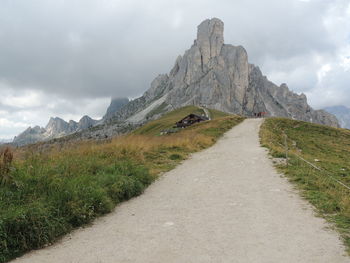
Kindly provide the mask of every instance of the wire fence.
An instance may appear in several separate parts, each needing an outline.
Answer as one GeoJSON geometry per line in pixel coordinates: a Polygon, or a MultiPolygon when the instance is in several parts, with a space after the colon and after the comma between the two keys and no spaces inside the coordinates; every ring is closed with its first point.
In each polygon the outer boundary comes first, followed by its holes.
{"type": "Polygon", "coordinates": [[[292,154],[302,161],[304,162],[313,168],[321,172],[329,178],[340,185],[348,190],[350,190],[350,186],[347,185],[342,182],[334,177],[330,172],[317,166],[311,162],[303,158],[303,157],[296,153],[289,150],[288,141],[288,139],[292,141],[293,142],[292,140],[288,138],[287,134],[284,131],[283,135],[284,139],[284,145],[278,143],[285,151],[285,156],[287,164],[288,166],[288,161],[290,154],[292,154]]]}

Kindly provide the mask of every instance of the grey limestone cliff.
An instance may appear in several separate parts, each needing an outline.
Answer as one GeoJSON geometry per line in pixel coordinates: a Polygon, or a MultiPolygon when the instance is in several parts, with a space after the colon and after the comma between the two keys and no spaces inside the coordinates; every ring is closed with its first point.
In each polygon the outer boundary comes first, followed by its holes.
{"type": "Polygon", "coordinates": [[[221,20],[215,18],[205,20],[198,26],[197,37],[192,46],[183,56],[179,56],[169,74],[159,75],[151,84],[150,89],[145,92],[143,96],[128,103],[111,117],[119,121],[128,120],[136,120],[140,121],[151,112],[158,111],[154,108],[161,107],[165,111],[188,105],[201,105],[226,112],[252,116],[258,112],[266,112],[268,116],[278,116],[290,118],[338,127],[338,121],[333,115],[321,110],[313,110],[308,104],[305,94],[299,95],[290,91],[286,84],[278,86],[267,79],[262,73],[258,67],[249,63],[247,52],[243,47],[224,44],[224,25],[221,20]]]}
{"type": "Polygon", "coordinates": [[[73,132],[77,131],[81,131],[92,127],[96,125],[98,121],[95,120],[86,115],[82,117],[78,123],[76,128],[73,132]]]}
{"type": "MultiPolygon", "coordinates": [[[[69,123],[65,122],[63,119],[59,118],[58,117],[54,118],[51,117],[48,123],[45,128],[45,133],[47,136],[48,137],[54,137],[55,135],[59,135],[58,136],[65,133],[69,130],[70,126],[69,123]]],[[[75,125],[71,122],[71,125],[75,125]]]]}
{"type": "Polygon", "coordinates": [[[111,102],[108,108],[107,107],[107,111],[103,118],[104,120],[109,119],[125,105],[128,104],[129,100],[128,98],[112,98],[111,102]]]}

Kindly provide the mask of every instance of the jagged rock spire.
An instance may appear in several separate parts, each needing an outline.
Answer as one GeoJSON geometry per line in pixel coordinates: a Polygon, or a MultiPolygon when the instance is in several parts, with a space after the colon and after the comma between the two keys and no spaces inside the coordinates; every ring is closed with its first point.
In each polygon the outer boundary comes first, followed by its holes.
{"type": "Polygon", "coordinates": [[[202,56],[203,63],[206,64],[209,62],[210,58],[218,56],[224,43],[224,38],[223,34],[224,30],[224,23],[220,19],[216,18],[211,18],[213,19],[208,19],[204,21],[198,26],[197,35],[197,44],[201,52],[202,56]]]}
{"type": "Polygon", "coordinates": [[[226,112],[252,116],[259,112],[267,112],[268,116],[281,116],[333,126],[338,126],[337,121],[334,116],[321,111],[315,111],[308,105],[305,95],[299,95],[290,91],[285,84],[280,87],[269,81],[255,65],[249,64],[246,50],[241,46],[236,46],[224,43],[224,23],[219,19],[214,18],[203,21],[198,27],[197,38],[194,43],[183,55],[178,57],[174,66],[168,75],[164,74],[158,77],[153,81],[150,89],[141,97],[130,102],[117,113],[116,119],[125,120],[138,113],[153,111],[153,107],[159,106],[159,110],[166,111],[188,105],[201,105],[226,112]]]}

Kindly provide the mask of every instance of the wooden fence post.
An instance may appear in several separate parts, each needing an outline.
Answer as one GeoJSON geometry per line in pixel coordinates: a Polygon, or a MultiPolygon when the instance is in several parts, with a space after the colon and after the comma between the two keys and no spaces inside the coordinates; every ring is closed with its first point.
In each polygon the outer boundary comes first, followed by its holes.
{"type": "Polygon", "coordinates": [[[285,147],[285,151],[286,163],[288,167],[288,145],[287,140],[287,136],[284,132],[284,137],[285,147]]]}

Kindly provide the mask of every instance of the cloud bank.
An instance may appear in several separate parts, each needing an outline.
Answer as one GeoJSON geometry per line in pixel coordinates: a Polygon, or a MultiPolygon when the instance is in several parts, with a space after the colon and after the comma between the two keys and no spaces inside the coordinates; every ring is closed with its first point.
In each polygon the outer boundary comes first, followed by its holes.
{"type": "Polygon", "coordinates": [[[141,95],[148,87],[154,77],[170,70],[177,56],[189,48],[196,36],[196,27],[205,18],[218,17],[225,22],[225,43],[244,46],[248,52],[250,62],[259,65],[263,73],[276,84],[287,83],[292,90],[306,93],[312,106],[318,108],[340,104],[350,106],[350,0],[344,0],[268,0],[264,1],[252,0],[220,0],[215,2],[207,0],[186,0],[171,1],[151,0],[147,1],[133,0],[126,1],[116,0],[3,0],[0,7],[0,138],[12,137],[30,125],[45,125],[50,116],[57,116],[67,119],[78,119],[83,115],[88,114],[95,118],[102,117],[111,97],[126,96],[131,98],[141,95]]]}

